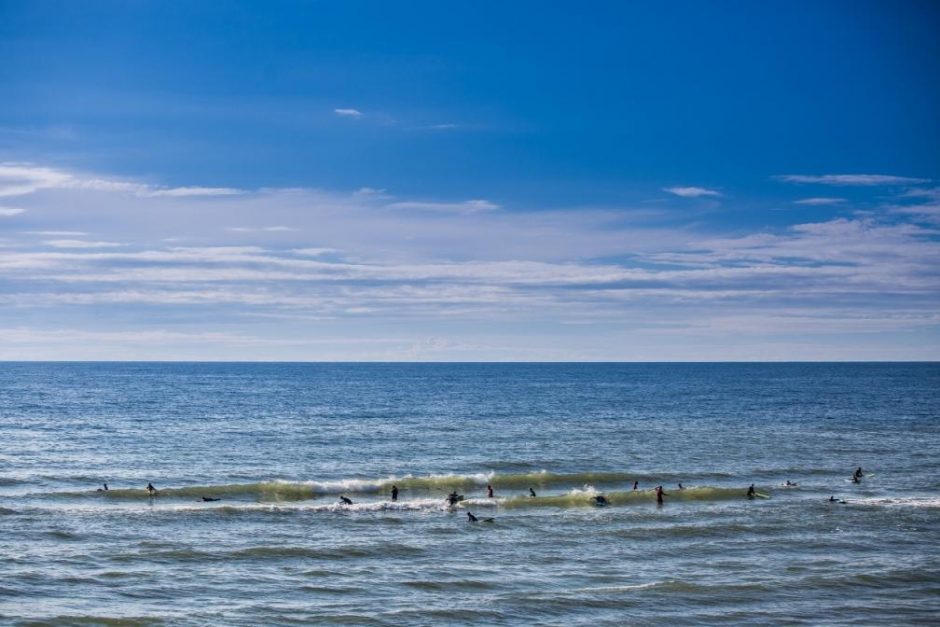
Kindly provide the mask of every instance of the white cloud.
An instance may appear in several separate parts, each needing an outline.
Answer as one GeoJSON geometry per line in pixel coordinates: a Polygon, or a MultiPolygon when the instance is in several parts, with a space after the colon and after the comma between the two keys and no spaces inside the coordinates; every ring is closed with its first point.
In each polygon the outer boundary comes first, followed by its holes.
{"type": "Polygon", "coordinates": [[[387,207],[393,209],[400,209],[435,212],[458,213],[465,214],[492,211],[500,208],[499,205],[483,199],[477,199],[460,202],[435,202],[405,201],[389,203],[387,207]]]}
{"type": "Polygon", "coordinates": [[[0,206],[0,217],[10,217],[22,214],[26,211],[25,209],[12,207],[0,206]]]}
{"type": "Polygon", "coordinates": [[[721,196],[721,193],[715,190],[700,187],[688,186],[683,187],[679,187],[663,188],[663,191],[682,197],[689,198],[693,198],[707,196],[717,197],[721,196]]]}
{"type": "Polygon", "coordinates": [[[340,116],[356,118],[362,117],[362,112],[356,109],[352,108],[334,108],[334,113],[340,116]]]}
{"type": "Polygon", "coordinates": [[[184,197],[189,196],[229,196],[243,194],[244,190],[232,188],[198,187],[177,187],[175,188],[162,188],[154,189],[148,192],[149,195],[154,196],[184,197]]]}
{"type": "Polygon", "coordinates": [[[87,233],[82,231],[27,231],[27,233],[36,235],[56,237],[81,237],[87,235],[87,233]]]}
{"type": "MultiPolygon", "coordinates": [[[[57,313],[101,325],[122,314],[121,306],[152,307],[137,322],[142,333],[184,320],[203,330],[210,309],[214,329],[261,329],[255,324],[277,323],[259,333],[270,346],[289,336],[360,334],[363,329],[408,325],[421,332],[396,346],[402,352],[422,337],[447,337],[462,345],[499,346],[503,340],[483,333],[479,342],[465,342],[470,327],[530,337],[536,328],[581,351],[574,335],[558,334],[550,324],[589,333],[631,328],[732,336],[734,321],[754,326],[779,324],[782,330],[836,332],[840,318],[860,332],[933,330],[940,289],[940,232],[927,217],[937,211],[933,200],[914,206],[914,195],[897,207],[874,206],[870,216],[780,227],[762,226],[732,237],[707,231],[703,224],[676,224],[674,215],[660,223],[631,220],[632,211],[594,209],[502,211],[491,200],[431,201],[389,197],[384,191],[334,192],[312,189],[266,189],[210,198],[189,194],[151,194],[152,189],[196,189],[102,184],[110,179],[38,169],[35,179],[51,183],[30,200],[30,216],[42,217],[41,231],[20,231],[49,237],[42,247],[33,237],[8,238],[0,250],[0,326],[14,326],[35,307],[51,307],[57,313]],[[315,327],[328,320],[344,329],[315,327]],[[189,242],[189,247],[166,243],[174,239],[189,242]],[[810,314],[781,315],[802,308],[810,314]]],[[[519,340],[504,356],[547,355],[519,340]]],[[[597,345],[610,358],[628,358],[608,339],[597,345]]],[[[441,355],[480,357],[482,353],[460,353],[450,344],[441,348],[441,355]]],[[[323,358],[322,354],[291,353],[296,359],[323,358]]],[[[623,335],[620,347],[643,338],[623,335]]],[[[7,358],[40,352],[3,353],[7,358]]],[[[50,337],[49,346],[65,341],[50,337]]]]}
{"type": "Polygon", "coordinates": [[[813,206],[823,206],[844,203],[847,199],[834,197],[813,197],[811,198],[807,198],[794,201],[794,204],[813,206]]]}
{"type": "Polygon", "coordinates": [[[917,178],[876,174],[829,174],[827,175],[781,175],[774,177],[778,180],[791,183],[806,184],[818,184],[838,186],[874,186],[897,185],[908,185],[926,183],[931,179],[917,178]]]}
{"type": "Polygon", "coordinates": [[[91,241],[68,239],[61,239],[57,240],[48,240],[43,243],[49,246],[56,248],[72,248],[76,249],[83,248],[105,248],[122,246],[121,244],[112,242],[100,241],[95,242],[91,241]]]}

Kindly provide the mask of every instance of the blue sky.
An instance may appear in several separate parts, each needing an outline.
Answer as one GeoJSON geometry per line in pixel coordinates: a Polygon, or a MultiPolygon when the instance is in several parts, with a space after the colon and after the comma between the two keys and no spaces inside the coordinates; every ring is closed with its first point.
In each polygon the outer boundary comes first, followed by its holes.
{"type": "Polygon", "coordinates": [[[940,9],[935,2],[720,2],[632,3],[21,2],[0,1],[0,300],[0,359],[566,360],[940,359],[940,9]]]}

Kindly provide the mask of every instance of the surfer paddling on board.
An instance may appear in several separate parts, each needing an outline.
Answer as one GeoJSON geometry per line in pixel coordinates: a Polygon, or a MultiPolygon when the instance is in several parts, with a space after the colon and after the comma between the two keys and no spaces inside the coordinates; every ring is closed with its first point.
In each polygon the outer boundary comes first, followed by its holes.
{"type": "Polygon", "coordinates": [[[203,502],[216,502],[222,500],[219,498],[217,498],[202,496],[200,500],[203,502]]]}
{"type": "Polygon", "coordinates": [[[352,505],[353,501],[346,496],[344,495],[340,495],[340,500],[342,504],[347,505],[352,505]]]}
{"type": "MultiPolygon", "coordinates": [[[[468,518],[468,522],[474,523],[476,522],[480,522],[480,519],[470,512],[467,512],[468,518]]],[[[486,518],[482,520],[482,522],[489,523],[493,523],[495,518],[486,518]]]]}
{"type": "Polygon", "coordinates": [[[663,505],[663,497],[667,495],[663,490],[662,485],[655,487],[655,492],[657,501],[657,505],[663,505]]]}
{"type": "Polygon", "coordinates": [[[837,499],[833,496],[829,496],[828,502],[833,503],[846,504],[846,501],[843,499],[837,499]]]}

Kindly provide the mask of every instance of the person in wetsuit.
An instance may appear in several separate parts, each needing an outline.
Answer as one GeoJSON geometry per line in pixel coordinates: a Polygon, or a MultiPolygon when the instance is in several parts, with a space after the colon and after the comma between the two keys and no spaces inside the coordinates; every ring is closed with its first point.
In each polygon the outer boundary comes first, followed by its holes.
{"type": "Polygon", "coordinates": [[[634,491],[638,490],[638,481],[635,481],[632,488],[634,491]]]}
{"type": "Polygon", "coordinates": [[[202,503],[203,502],[216,502],[222,500],[219,498],[215,498],[203,496],[201,498],[202,503]]]}
{"type": "Polygon", "coordinates": [[[398,499],[399,490],[397,487],[397,485],[393,485],[391,491],[391,497],[392,501],[397,501],[398,499]]]}
{"type": "Polygon", "coordinates": [[[754,484],[751,484],[747,491],[746,495],[748,499],[754,499],[756,495],[754,484]]]}
{"type": "Polygon", "coordinates": [[[353,501],[344,495],[340,495],[340,500],[343,504],[348,505],[352,505],[353,501]]]}
{"type": "Polygon", "coordinates": [[[533,498],[537,496],[533,488],[530,487],[529,489],[530,497],[534,497],[533,498]]]}
{"type": "Polygon", "coordinates": [[[152,496],[156,493],[157,490],[154,487],[151,482],[148,482],[146,489],[151,497],[152,496]]]}
{"type": "Polygon", "coordinates": [[[491,484],[487,484],[487,494],[488,498],[493,498],[494,496],[494,490],[491,484]]]}
{"type": "Polygon", "coordinates": [[[460,495],[455,491],[454,491],[448,495],[446,499],[450,506],[454,506],[464,498],[460,495]]]}
{"type": "Polygon", "coordinates": [[[655,491],[657,501],[657,505],[663,505],[663,497],[667,495],[663,490],[662,486],[656,486],[655,491]]]}
{"type": "Polygon", "coordinates": [[[601,495],[594,496],[595,505],[600,506],[605,506],[609,505],[609,500],[605,496],[601,495]]]}

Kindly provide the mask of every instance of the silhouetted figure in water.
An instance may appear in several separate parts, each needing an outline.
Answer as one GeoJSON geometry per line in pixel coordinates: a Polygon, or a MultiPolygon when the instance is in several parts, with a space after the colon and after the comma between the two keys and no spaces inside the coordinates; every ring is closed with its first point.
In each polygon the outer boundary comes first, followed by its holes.
{"type": "Polygon", "coordinates": [[[494,496],[494,490],[492,486],[493,485],[488,484],[487,487],[487,494],[488,498],[493,498],[494,496]]]}
{"type": "Polygon", "coordinates": [[[203,496],[201,498],[202,503],[203,502],[216,502],[222,500],[219,498],[215,498],[203,496]]]}
{"type": "Polygon", "coordinates": [[[791,482],[790,480],[786,480],[785,486],[788,487],[795,487],[799,485],[796,483],[791,482]]]}
{"type": "Polygon", "coordinates": [[[748,499],[754,499],[756,495],[754,484],[751,484],[747,491],[746,495],[748,499]]]}
{"type": "Polygon", "coordinates": [[[97,489],[98,492],[107,491],[109,490],[108,485],[105,483],[104,483],[102,488],[97,489]]]}
{"type": "Polygon", "coordinates": [[[594,496],[595,505],[600,506],[605,506],[609,505],[609,500],[605,496],[601,495],[594,496]]]}
{"type": "Polygon", "coordinates": [[[655,491],[657,501],[657,505],[663,505],[663,497],[667,495],[663,490],[662,486],[656,486],[655,491]]]}
{"type": "Polygon", "coordinates": [[[529,491],[531,497],[535,497],[537,496],[533,488],[531,488],[530,486],[529,491]]]}
{"type": "Polygon", "coordinates": [[[853,477],[859,480],[864,476],[864,474],[861,467],[858,467],[853,474],[853,477]]]}
{"type": "Polygon", "coordinates": [[[858,484],[860,483],[860,477],[857,475],[853,475],[852,480],[853,483],[858,484]]]}
{"type": "Polygon", "coordinates": [[[634,491],[638,490],[638,481],[635,481],[632,488],[634,491]]]}
{"type": "Polygon", "coordinates": [[[845,504],[847,502],[843,499],[837,499],[833,496],[829,496],[831,497],[828,500],[828,502],[833,503],[845,504]]]}
{"type": "Polygon", "coordinates": [[[343,504],[348,505],[352,505],[353,501],[344,495],[340,495],[340,500],[343,504]]]}
{"type": "Polygon", "coordinates": [[[448,495],[446,499],[449,505],[454,506],[459,502],[465,498],[461,495],[454,491],[448,495]]]}
{"type": "MultiPolygon", "coordinates": [[[[474,523],[476,522],[480,522],[480,519],[470,512],[468,510],[468,522],[474,523]]],[[[481,521],[487,523],[493,523],[495,518],[486,518],[481,521]]]]}
{"type": "Polygon", "coordinates": [[[158,491],[154,488],[154,487],[151,482],[148,482],[146,489],[151,497],[152,496],[158,491]]]}
{"type": "Polygon", "coordinates": [[[678,490],[683,490],[684,488],[681,483],[676,484],[678,485],[678,490]]]}
{"type": "Polygon", "coordinates": [[[392,501],[397,501],[398,499],[399,490],[397,487],[397,485],[393,485],[391,491],[391,497],[392,501]]]}

